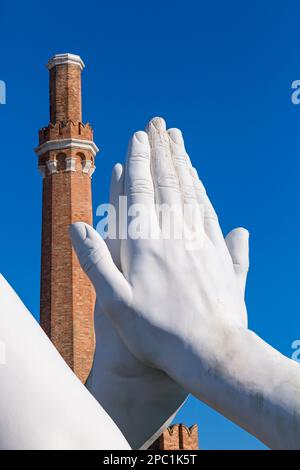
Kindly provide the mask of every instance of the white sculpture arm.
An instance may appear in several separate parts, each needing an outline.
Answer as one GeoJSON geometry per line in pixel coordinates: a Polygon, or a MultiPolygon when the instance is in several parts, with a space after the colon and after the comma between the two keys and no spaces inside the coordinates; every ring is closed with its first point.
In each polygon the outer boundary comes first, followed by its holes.
{"type": "MultiPolygon", "coordinates": [[[[244,266],[236,263],[235,253],[232,258],[227,248],[231,243],[230,237],[225,244],[216,216],[203,187],[191,166],[185,151],[181,133],[177,130],[166,131],[164,121],[156,117],[149,125],[148,134],[139,131],[133,137],[126,164],[125,189],[129,204],[139,204],[148,214],[139,220],[151,226],[151,236],[143,239],[128,238],[121,242],[121,257],[122,273],[115,265],[105,243],[95,230],[83,223],[76,223],[72,229],[73,243],[81,263],[95,285],[102,310],[111,319],[127,346],[137,359],[153,367],[159,368],[197,397],[256,436],[271,448],[300,448],[300,366],[284,357],[247,329],[245,322],[245,308],[240,289],[244,282],[245,274],[244,266]],[[203,237],[190,249],[186,239],[164,239],[154,200],[163,204],[176,206],[176,224],[184,227],[183,202],[204,208],[203,237]]],[[[239,233],[242,241],[247,237],[247,233],[242,228],[239,233]]]]}
{"type": "Polygon", "coordinates": [[[115,424],[81,383],[69,368],[35,320],[3,277],[0,274],[0,337],[2,354],[0,368],[0,450],[79,449],[129,449],[127,442],[115,424]]]}

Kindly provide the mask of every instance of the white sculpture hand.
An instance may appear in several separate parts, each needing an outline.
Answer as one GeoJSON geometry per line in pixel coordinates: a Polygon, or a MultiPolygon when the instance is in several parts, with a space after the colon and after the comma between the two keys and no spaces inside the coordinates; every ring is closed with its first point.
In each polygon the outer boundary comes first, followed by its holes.
{"type": "MultiPolygon", "coordinates": [[[[132,448],[147,448],[172,421],[177,411],[187,396],[187,392],[162,371],[156,368],[150,367],[139,360],[131,353],[107,316],[103,313],[100,302],[97,301],[95,309],[95,321],[96,349],[92,369],[86,384],[88,389],[109,414],[126,437],[132,448]]],[[[229,248],[238,263],[237,276],[243,280],[240,288],[241,298],[244,299],[245,277],[247,273],[248,253],[248,237],[247,232],[238,229],[231,232],[227,237],[229,248]]],[[[117,164],[114,168],[111,180],[110,202],[116,210],[116,233],[119,233],[119,197],[124,195],[124,173],[121,165],[117,164]]],[[[120,270],[122,269],[120,255],[120,239],[106,239],[113,260],[120,270]]],[[[101,299],[101,292],[97,293],[101,299]]],[[[140,146],[139,141],[136,146],[140,146]]]]}
{"type": "Polygon", "coordinates": [[[125,439],[115,424],[69,368],[41,328],[0,273],[0,347],[2,354],[0,358],[0,450],[71,450],[130,449],[125,439]]]}
{"type": "MultiPolygon", "coordinates": [[[[145,222],[149,222],[155,237],[146,239],[127,239],[121,241],[121,259],[122,273],[115,265],[105,243],[93,229],[81,223],[73,225],[73,242],[81,263],[93,282],[103,311],[111,319],[127,346],[136,358],[148,365],[161,369],[184,388],[253,434],[272,448],[300,448],[300,372],[299,365],[281,355],[246,328],[244,302],[240,292],[245,280],[244,267],[231,258],[213,210],[202,185],[190,168],[180,132],[173,130],[169,131],[170,139],[160,118],[150,122],[149,133],[151,152],[147,133],[135,133],[126,163],[125,192],[128,197],[129,206],[137,203],[149,210],[145,222]],[[200,203],[204,208],[204,236],[198,250],[187,250],[186,239],[164,239],[154,203],[156,198],[160,203],[177,206],[176,223],[183,225],[182,202],[200,203]],[[239,271],[238,280],[234,271],[239,271]]],[[[242,230],[238,234],[244,242],[248,234],[242,230]]],[[[226,243],[231,246],[231,235],[226,243]]]]}

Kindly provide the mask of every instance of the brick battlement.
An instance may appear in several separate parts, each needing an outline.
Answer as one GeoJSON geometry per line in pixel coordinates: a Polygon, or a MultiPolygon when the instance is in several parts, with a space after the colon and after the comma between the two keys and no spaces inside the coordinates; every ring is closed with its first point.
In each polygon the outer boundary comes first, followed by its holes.
{"type": "Polygon", "coordinates": [[[199,450],[198,439],[198,428],[197,424],[192,425],[194,426],[189,427],[183,424],[174,424],[166,429],[162,434],[150,447],[151,450],[199,450]]]}
{"type": "Polygon", "coordinates": [[[64,139],[69,138],[75,138],[79,139],[93,141],[93,129],[88,122],[86,125],[81,122],[73,122],[71,119],[66,122],[56,122],[56,124],[51,123],[46,127],[41,128],[39,131],[39,146],[46,142],[52,140],[64,139]]]}

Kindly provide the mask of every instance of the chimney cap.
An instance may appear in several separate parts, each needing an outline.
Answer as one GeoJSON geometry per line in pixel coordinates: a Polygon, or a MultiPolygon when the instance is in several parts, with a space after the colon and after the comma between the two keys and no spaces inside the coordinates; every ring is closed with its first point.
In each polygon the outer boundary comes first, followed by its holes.
{"type": "Polygon", "coordinates": [[[79,65],[79,66],[82,71],[85,66],[85,65],[80,56],[78,55],[73,54],[69,53],[64,53],[62,54],[55,54],[49,61],[46,67],[50,70],[54,67],[58,65],[61,65],[69,63],[72,64],[79,65]]]}

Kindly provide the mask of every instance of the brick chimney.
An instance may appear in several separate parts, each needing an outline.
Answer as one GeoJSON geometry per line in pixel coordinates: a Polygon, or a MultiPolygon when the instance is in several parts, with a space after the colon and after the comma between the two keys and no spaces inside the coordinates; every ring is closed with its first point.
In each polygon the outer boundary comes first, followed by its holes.
{"type": "Polygon", "coordinates": [[[94,347],[93,313],[95,298],[93,287],[79,265],[77,258],[72,248],[68,232],[69,225],[76,221],[83,221],[92,224],[91,178],[95,168],[95,155],[99,151],[93,140],[93,131],[90,125],[82,123],[81,73],[85,65],[79,56],[71,54],[56,54],[47,65],[50,75],[50,124],[39,130],[39,147],[35,150],[38,157],[38,166],[43,178],[41,282],[40,305],[40,317],[41,325],[60,353],[82,382],[86,381],[92,362],[94,347]]]}

